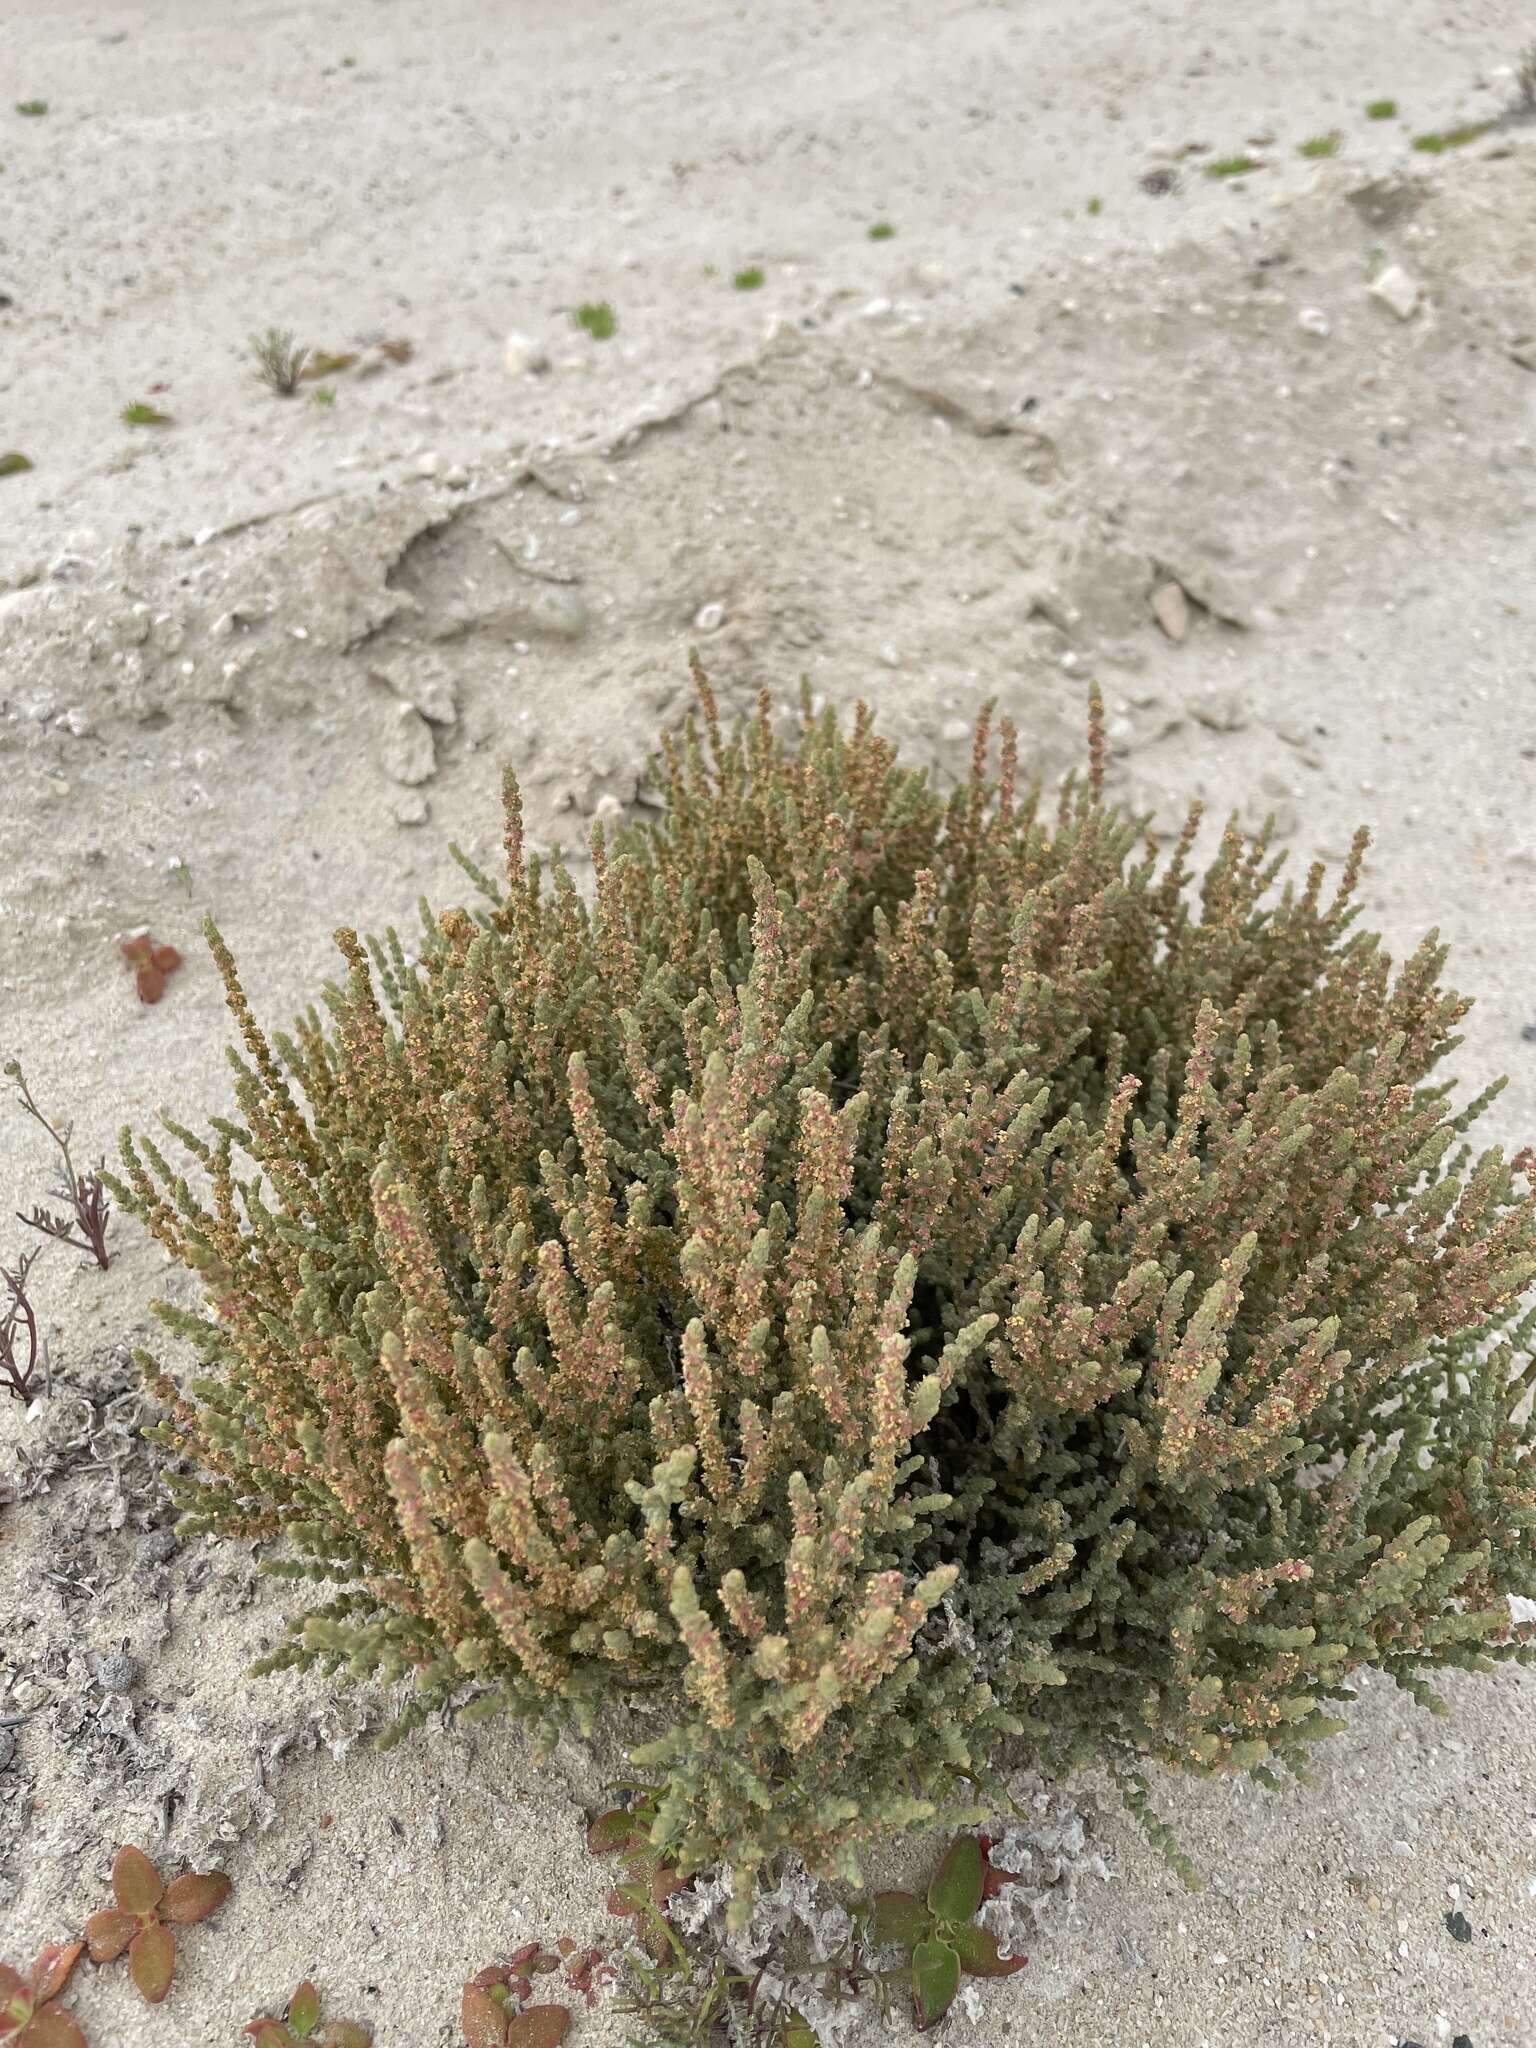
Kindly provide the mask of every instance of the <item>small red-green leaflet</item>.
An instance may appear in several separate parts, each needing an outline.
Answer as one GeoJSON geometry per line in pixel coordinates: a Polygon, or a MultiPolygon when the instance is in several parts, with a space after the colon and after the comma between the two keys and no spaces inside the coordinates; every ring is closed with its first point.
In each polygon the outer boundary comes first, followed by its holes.
{"type": "Polygon", "coordinates": [[[928,1908],[937,1919],[949,1922],[970,1921],[982,1902],[984,1883],[983,1857],[979,1839],[973,1835],[960,1835],[951,1843],[931,1881],[928,1894],[928,1908]]]}
{"type": "Polygon", "coordinates": [[[138,1923],[135,1917],[125,1912],[109,1908],[93,1913],[86,1921],[84,1931],[92,1961],[99,1964],[113,1961],[122,1954],[137,1931],[138,1923]]]}
{"type": "Polygon", "coordinates": [[[634,1816],[624,1809],[613,1809],[596,1816],[587,1829],[587,1845],[591,1853],[598,1855],[613,1853],[634,1845],[637,1829],[634,1816]]]}
{"type": "Polygon", "coordinates": [[[32,2019],[25,2036],[26,2048],[86,2048],[85,2038],[78,2024],[70,2013],[56,2005],[50,2005],[37,2012],[32,2019]]]}
{"type": "Polygon", "coordinates": [[[468,2048],[506,2048],[508,2019],[504,2006],[495,2000],[488,1988],[471,1983],[464,1988],[461,2005],[461,2026],[468,2048]]]}
{"type": "Polygon", "coordinates": [[[125,1913],[142,1916],[153,1911],[166,1891],[163,1881],[150,1859],[138,1847],[127,1845],[120,1849],[114,1861],[111,1877],[112,1888],[118,1907],[125,1913]]]}
{"type": "Polygon", "coordinates": [[[936,2024],[947,2011],[958,1990],[960,1978],[960,1959],[955,1949],[946,1941],[929,1939],[918,1944],[913,1953],[912,1970],[915,2012],[919,2029],[924,2031],[936,2024]]]}
{"type": "Polygon", "coordinates": [[[286,2018],[290,2030],[301,2039],[307,2039],[319,2024],[321,2009],[318,1992],[312,1980],[305,1980],[295,1991],[288,2004],[286,2018]]]}
{"type": "Polygon", "coordinates": [[[542,2005],[527,2008],[510,2023],[505,2036],[506,2048],[560,2048],[570,2027],[571,2017],[569,2010],[562,2005],[542,2005]]]}
{"type": "Polygon", "coordinates": [[[32,1967],[33,1995],[38,2006],[47,2004],[61,1992],[86,1946],[82,1939],[66,1944],[49,1944],[39,1954],[32,1967]]]}
{"type": "Polygon", "coordinates": [[[198,1874],[189,1873],[176,1878],[166,1890],[160,1909],[164,1918],[178,1925],[192,1925],[206,1918],[224,1902],[231,1888],[231,1880],[223,1872],[207,1872],[198,1874]]]}
{"type": "Polygon", "coordinates": [[[256,2048],[292,2048],[293,2037],[282,2023],[271,2017],[250,2022],[244,2030],[251,2038],[256,2048]]]}
{"type": "Polygon", "coordinates": [[[969,1976],[996,1978],[1012,1975],[1025,1966],[1027,1957],[1002,1958],[999,1953],[996,1937],[988,1930],[972,1923],[949,1927],[946,1936],[959,1955],[962,1968],[969,1976]]]}
{"type": "Polygon", "coordinates": [[[174,1974],[174,1939],[169,1930],[156,1921],[138,1932],[129,1946],[128,1954],[130,1975],[145,2002],[158,2005],[168,1994],[174,1974]]]}
{"type": "Polygon", "coordinates": [[[876,1894],[871,1915],[871,1936],[875,1943],[900,1945],[911,1949],[933,1931],[933,1916],[916,1895],[894,1889],[876,1894]]]}

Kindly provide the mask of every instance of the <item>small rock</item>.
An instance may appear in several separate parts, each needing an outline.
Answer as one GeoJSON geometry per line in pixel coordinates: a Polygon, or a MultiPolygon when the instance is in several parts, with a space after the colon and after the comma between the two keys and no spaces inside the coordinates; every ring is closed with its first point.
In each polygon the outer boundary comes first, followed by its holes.
{"type": "Polygon", "coordinates": [[[1156,588],[1151,595],[1151,605],[1155,618],[1167,637],[1176,643],[1184,640],[1188,631],[1189,615],[1186,595],[1181,585],[1175,581],[1168,581],[1156,588]]]}
{"type": "Polygon", "coordinates": [[[503,353],[503,364],[508,375],[517,378],[546,371],[549,366],[549,356],[543,344],[535,338],[517,331],[508,334],[503,353]]]}
{"type": "Polygon", "coordinates": [[[58,723],[74,737],[79,738],[90,736],[94,729],[92,722],[87,714],[82,708],[76,706],[66,709],[58,723]]]}
{"type": "Polygon", "coordinates": [[[1473,1937],[1473,1930],[1465,1915],[1457,1909],[1446,1913],[1444,1917],[1446,1929],[1457,1943],[1469,1943],[1473,1937]]]}
{"type": "Polygon", "coordinates": [[[445,472],[443,480],[446,487],[452,490],[465,490],[470,482],[469,472],[461,465],[454,465],[445,472]]]}
{"type": "Polygon", "coordinates": [[[694,622],[696,629],[702,632],[715,632],[723,623],[725,614],[723,605],[717,602],[712,602],[701,606],[695,616],[694,622]]]}
{"type": "Polygon", "coordinates": [[[442,466],[442,457],[437,451],[426,451],[416,459],[415,466],[416,473],[423,478],[431,479],[437,476],[442,466]]]}
{"type": "Polygon", "coordinates": [[[396,798],[392,805],[392,817],[397,824],[405,828],[419,827],[429,821],[429,807],[425,799],[416,791],[407,791],[396,798]]]}
{"type": "Polygon", "coordinates": [[[381,758],[384,771],[392,780],[407,786],[418,785],[430,779],[436,769],[435,746],[432,729],[420,713],[408,705],[401,705],[385,736],[381,758]]]}
{"type": "Polygon", "coordinates": [[[173,1528],[158,1528],[147,1532],[138,1545],[137,1553],[139,1564],[149,1566],[166,1563],[175,1555],[179,1547],[178,1539],[173,1528]]]}
{"type": "Polygon", "coordinates": [[[102,1657],[97,1668],[97,1680],[105,1692],[123,1694],[132,1691],[139,1681],[140,1669],[137,1659],[127,1650],[119,1650],[102,1657]]]}
{"type": "Polygon", "coordinates": [[[1331,323],[1325,311],[1317,307],[1306,307],[1298,314],[1297,325],[1303,332],[1321,338],[1328,338],[1331,332],[1331,323]]]}
{"type": "Polygon", "coordinates": [[[419,658],[394,669],[378,667],[370,671],[372,678],[390,689],[394,695],[432,724],[450,726],[456,722],[459,714],[455,682],[451,677],[423,665],[419,658]]]}
{"type": "Polygon", "coordinates": [[[1372,280],[1368,288],[1370,295],[1386,306],[1400,320],[1405,321],[1412,317],[1419,304],[1420,294],[1418,285],[1401,265],[1391,264],[1372,280]]]}
{"type": "Polygon", "coordinates": [[[1457,2034],[1452,2041],[1451,2048],[1473,2048],[1472,2038],[1465,2034],[1457,2034]]]}
{"type": "Polygon", "coordinates": [[[973,728],[966,720],[957,717],[946,720],[941,727],[941,739],[948,743],[957,743],[973,738],[973,728]]]}
{"type": "Polygon", "coordinates": [[[1520,1036],[1523,1043],[1536,1044],[1536,1021],[1526,1023],[1521,1027],[1520,1036]]]}
{"type": "Polygon", "coordinates": [[[17,1745],[14,1731],[9,1728],[0,1728],[0,1772],[8,1769],[15,1757],[17,1745]]]}
{"type": "Polygon", "coordinates": [[[1194,718],[1209,730],[1220,733],[1229,733],[1242,730],[1248,722],[1246,706],[1236,689],[1216,689],[1190,705],[1194,718]]]}

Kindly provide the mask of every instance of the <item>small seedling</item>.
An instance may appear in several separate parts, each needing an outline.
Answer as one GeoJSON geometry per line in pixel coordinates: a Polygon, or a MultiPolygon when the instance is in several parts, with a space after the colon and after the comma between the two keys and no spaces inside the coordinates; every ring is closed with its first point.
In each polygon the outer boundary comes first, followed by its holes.
{"type": "Polygon", "coordinates": [[[379,344],[380,353],[390,361],[398,365],[409,362],[414,354],[414,345],[410,340],[402,338],[386,339],[379,344]]]}
{"type": "Polygon", "coordinates": [[[1100,197],[1089,197],[1086,208],[1089,217],[1096,217],[1102,213],[1103,203],[1100,197]]]}
{"type": "Polygon", "coordinates": [[[908,1950],[914,2011],[919,2030],[928,2030],[944,2016],[957,1994],[962,1974],[985,1978],[1008,1977],[1024,1967],[1027,1957],[1002,1958],[994,1935],[974,1921],[986,1897],[995,1895],[1013,1876],[991,1865],[985,1838],[961,1834],[950,1844],[929,1885],[926,1901],[902,1890],[877,1893],[868,1912],[869,1935],[875,1945],[900,1947],[908,1950]]]}
{"type": "Polygon", "coordinates": [[[3,1073],[17,1085],[17,1102],[46,1132],[62,1156],[63,1178],[53,1193],[66,1206],[56,1213],[35,1205],[30,1216],[18,1214],[18,1219],[40,1233],[90,1253],[104,1271],[110,1263],[105,1241],[111,1206],[98,1172],[82,1173],[74,1166],[70,1145],[73,1125],[55,1127],[35,1102],[18,1060],[7,1061],[3,1073]]]}
{"type": "Polygon", "coordinates": [[[119,941],[119,949],[123,957],[134,970],[136,990],[141,1002],[149,1006],[157,1003],[164,993],[167,977],[183,963],[176,947],[157,943],[147,928],[141,928],[119,941]]]}
{"type": "Polygon", "coordinates": [[[367,2028],[356,2022],[341,2020],[322,2021],[319,1994],[313,1982],[307,1980],[300,1984],[288,2001],[282,2020],[266,2017],[253,2018],[243,2030],[259,2048],[298,2048],[298,2044],[311,2040],[319,2048],[371,2048],[372,2035],[367,2028]]]}
{"type": "Polygon", "coordinates": [[[0,476],[7,476],[22,473],[31,470],[34,466],[30,458],[19,450],[12,450],[0,455],[0,476]]]}
{"type": "Polygon", "coordinates": [[[312,402],[317,406],[324,408],[334,407],[336,400],[335,388],[327,385],[319,385],[312,394],[312,402]]]}
{"type": "Polygon", "coordinates": [[[559,1959],[548,1954],[536,1941],[518,1950],[507,1964],[482,1970],[464,1986],[461,2001],[461,2025],[467,2048],[559,2048],[570,2028],[571,2014],[567,2006],[551,2003],[531,2004],[532,1976],[548,1974],[560,1967],[559,1959]]]}
{"type": "Polygon", "coordinates": [[[360,358],[357,352],[341,352],[313,351],[307,357],[299,378],[304,381],[314,381],[339,374],[356,364],[360,358]]]}
{"type": "Polygon", "coordinates": [[[1332,158],[1338,154],[1342,145],[1341,133],[1336,130],[1326,134],[1312,137],[1299,144],[1299,153],[1303,158],[1316,159],[1332,158]]]}
{"type": "Polygon", "coordinates": [[[738,270],[733,276],[733,287],[739,291],[749,291],[759,289],[765,281],[765,273],[761,267],[753,265],[738,270]]]}
{"type": "Polygon", "coordinates": [[[129,1844],[118,1851],[110,1877],[116,1906],[98,1911],[87,1920],[84,1931],[92,1961],[99,1964],[114,1961],[127,1950],[131,1978],[146,2003],[159,2004],[168,1994],[174,1977],[175,1939],[172,1929],[197,1924],[219,1908],[230,1891],[230,1880],[223,1872],[186,1873],[166,1885],[152,1861],[139,1849],[129,1844]]]}
{"type": "Polygon", "coordinates": [[[67,1945],[51,1944],[43,1949],[25,1975],[0,1962],[0,2039],[10,2048],[86,2048],[85,2038],[73,2015],[56,2001],[86,1945],[78,1940],[67,1945]]]}
{"type": "Polygon", "coordinates": [[[16,103],[16,114],[33,119],[44,116],[50,111],[48,102],[39,98],[16,103]]]}
{"type": "Polygon", "coordinates": [[[173,423],[171,416],[146,402],[134,401],[124,406],[120,415],[121,422],[131,427],[152,426],[161,426],[173,423]]]}
{"type": "Polygon", "coordinates": [[[1367,118],[1373,121],[1383,121],[1395,118],[1398,112],[1398,104],[1394,98],[1380,98],[1366,104],[1365,111],[1367,118]]]}
{"type": "Polygon", "coordinates": [[[1241,176],[1263,168],[1262,162],[1247,154],[1240,154],[1216,159],[1204,166],[1204,174],[1207,178],[1219,180],[1241,176]]]}
{"type": "Polygon", "coordinates": [[[255,374],[260,382],[276,395],[289,396],[295,392],[310,352],[306,345],[297,344],[291,331],[268,327],[262,335],[250,337],[249,348],[255,359],[255,374]]]}
{"type": "Polygon", "coordinates": [[[1413,138],[1412,148],[1422,153],[1438,154],[1468,145],[1490,132],[1495,125],[1491,120],[1463,124],[1451,130],[1425,133],[1413,138]]]}
{"type": "Polygon", "coordinates": [[[871,225],[868,230],[868,238],[873,241],[881,241],[892,239],[897,232],[891,223],[884,221],[879,221],[871,225]]]}
{"type": "Polygon", "coordinates": [[[617,317],[611,305],[607,301],[583,303],[576,308],[572,316],[575,324],[581,328],[594,340],[603,341],[612,337],[617,327],[617,317]]]}
{"type": "Polygon", "coordinates": [[[0,1269],[0,1284],[9,1300],[0,1317],[0,1381],[8,1393],[28,1404],[38,1391],[37,1376],[41,1367],[46,1387],[46,1352],[39,1334],[35,1312],[25,1291],[29,1269],[41,1252],[41,1248],[20,1257],[14,1268],[0,1269]]]}

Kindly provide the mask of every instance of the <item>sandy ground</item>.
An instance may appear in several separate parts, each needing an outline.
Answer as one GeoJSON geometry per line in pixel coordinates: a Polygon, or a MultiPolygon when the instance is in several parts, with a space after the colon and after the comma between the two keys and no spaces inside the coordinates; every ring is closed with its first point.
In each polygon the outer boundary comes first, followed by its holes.
{"type": "MultiPolygon", "coordinates": [[[[766,683],[869,698],[904,747],[953,770],[980,699],[997,695],[1049,776],[1076,757],[1085,677],[1107,691],[1116,789],[1138,804],[1275,814],[1296,860],[1341,852],[1361,816],[1378,826],[1366,907],[1400,946],[1438,924],[1476,1007],[1460,1071],[1512,1081],[1485,1124],[1494,1139],[1536,1134],[1536,461],[1536,129],[1510,124],[1436,157],[1408,138],[1498,114],[1531,19],[1523,6],[1159,4],[644,6],[164,5],[141,9],[0,6],[0,441],[36,466],[0,480],[0,1040],[93,1154],[164,1109],[192,1123],[225,1105],[224,1014],[196,924],[214,910],[268,1019],[282,1022],[327,971],[337,921],[377,926],[463,891],[445,841],[493,857],[499,763],[518,767],[537,836],[579,848],[593,813],[645,803],[647,739],[684,701],[683,648],[696,638],[732,704],[766,683]],[[328,408],[263,392],[240,357],[248,333],[273,322],[360,357],[328,408]],[[189,956],[157,1009],[138,1006],[112,936],[145,923],[189,956]],[[1172,578],[1193,600],[1182,642],[1158,630],[1149,594],[1172,578]],[[1418,291],[1403,319],[1368,288],[1395,263],[1418,291]],[[576,330],[569,309],[601,298],[619,318],[604,344],[576,330]],[[1218,181],[1201,164],[1246,150],[1263,168],[1218,181]],[[119,423],[133,399],[174,416],[154,430],[119,423]],[[1338,129],[1339,156],[1304,160],[1301,141],[1338,129]]],[[[36,1271],[57,1389],[40,1414],[0,1413],[0,1720],[0,1890],[0,1953],[16,1961],[99,1903],[118,1841],[230,1869],[236,1890],[217,1922],[189,1934],[172,2000],[146,2015],[116,1973],[83,1983],[78,2001],[95,2043],[223,2044],[309,1972],[387,2048],[445,2044],[463,1976],[535,1932],[603,1939],[605,1882],[580,1831],[620,1753],[568,1746],[539,1772],[509,1731],[456,1731],[373,1752],[380,1702],[239,1675],[277,1630],[282,1603],[236,1548],[169,1542],[127,1349],[150,1338],[149,1300],[180,1284],[129,1224],[107,1275],[55,1252],[36,1271]],[[137,1666],[128,1692],[106,1691],[103,1660],[126,1644],[137,1666]]],[[[1091,1885],[964,2038],[1093,2044],[1536,2044],[1536,1678],[1457,1682],[1443,1723],[1372,1684],[1310,1784],[1277,1801],[1244,1784],[1162,1789],[1212,1888],[1188,1898],[1092,1785],[1079,1792],[1116,1881],[1091,1885]]],[[[9,1111],[0,1127],[0,1215],[43,1193],[52,1167],[38,1133],[9,1111]]],[[[572,2040],[621,2043],[625,2024],[600,2012],[572,2040]]]]}

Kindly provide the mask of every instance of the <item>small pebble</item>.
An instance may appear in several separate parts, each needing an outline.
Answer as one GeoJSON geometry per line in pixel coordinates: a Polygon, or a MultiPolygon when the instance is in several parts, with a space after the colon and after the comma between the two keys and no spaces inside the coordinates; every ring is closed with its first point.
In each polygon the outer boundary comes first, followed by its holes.
{"type": "Polygon", "coordinates": [[[1445,1914],[1445,1924],[1448,1931],[1458,1943],[1469,1943],[1473,1937],[1473,1930],[1465,1915],[1457,1910],[1445,1914]]]}
{"type": "Polygon", "coordinates": [[[1393,264],[1386,267],[1368,286],[1369,294],[1386,307],[1400,320],[1405,321],[1412,317],[1418,306],[1420,295],[1418,284],[1400,265],[1393,264]]]}
{"type": "Polygon", "coordinates": [[[14,1730],[8,1728],[0,1728],[0,1772],[8,1769],[15,1758],[17,1746],[14,1730]]]}
{"type": "Polygon", "coordinates": [[[503,363],[508,375],[517,378],[546,371],[549,366],[549,357],[544,345],[535,338],[513,330],[508,336],[504,348],[503,363]]]}
{"type": "Polygon", "coordinates": [[[173,1528],[163,1527],[148,1531],[138,1544],[137,1557],[141,1564],[150,1566],[166,1563],[175,1555],[179,1547],[177,1536],[173,1528]]]}
{"type": "Polygon", "coordinates": [[[1331,324],[1327,315],[1321,308],[1307,307],[1299,313],[1297,323],[1301,331],[1320,338],[1327,338],[1331,332],[1331,324]]]}
{"type": "Polygon", "coordinates": [[[140,1673],[138,1660],[127,1650],[119,1650],[107,1654],[100,1660],[97,1671],[97,1678],[104,1691],[111,1693],[129,1693],[137,1685],[140,1673]]]}
{"type": "Polygon", "coordinates": [[[714,632],[722,625],[725,615],[723,605],[717,602],[704,604],[697,612],[694,622],[696,629],[702,632],[714,632]]]}

